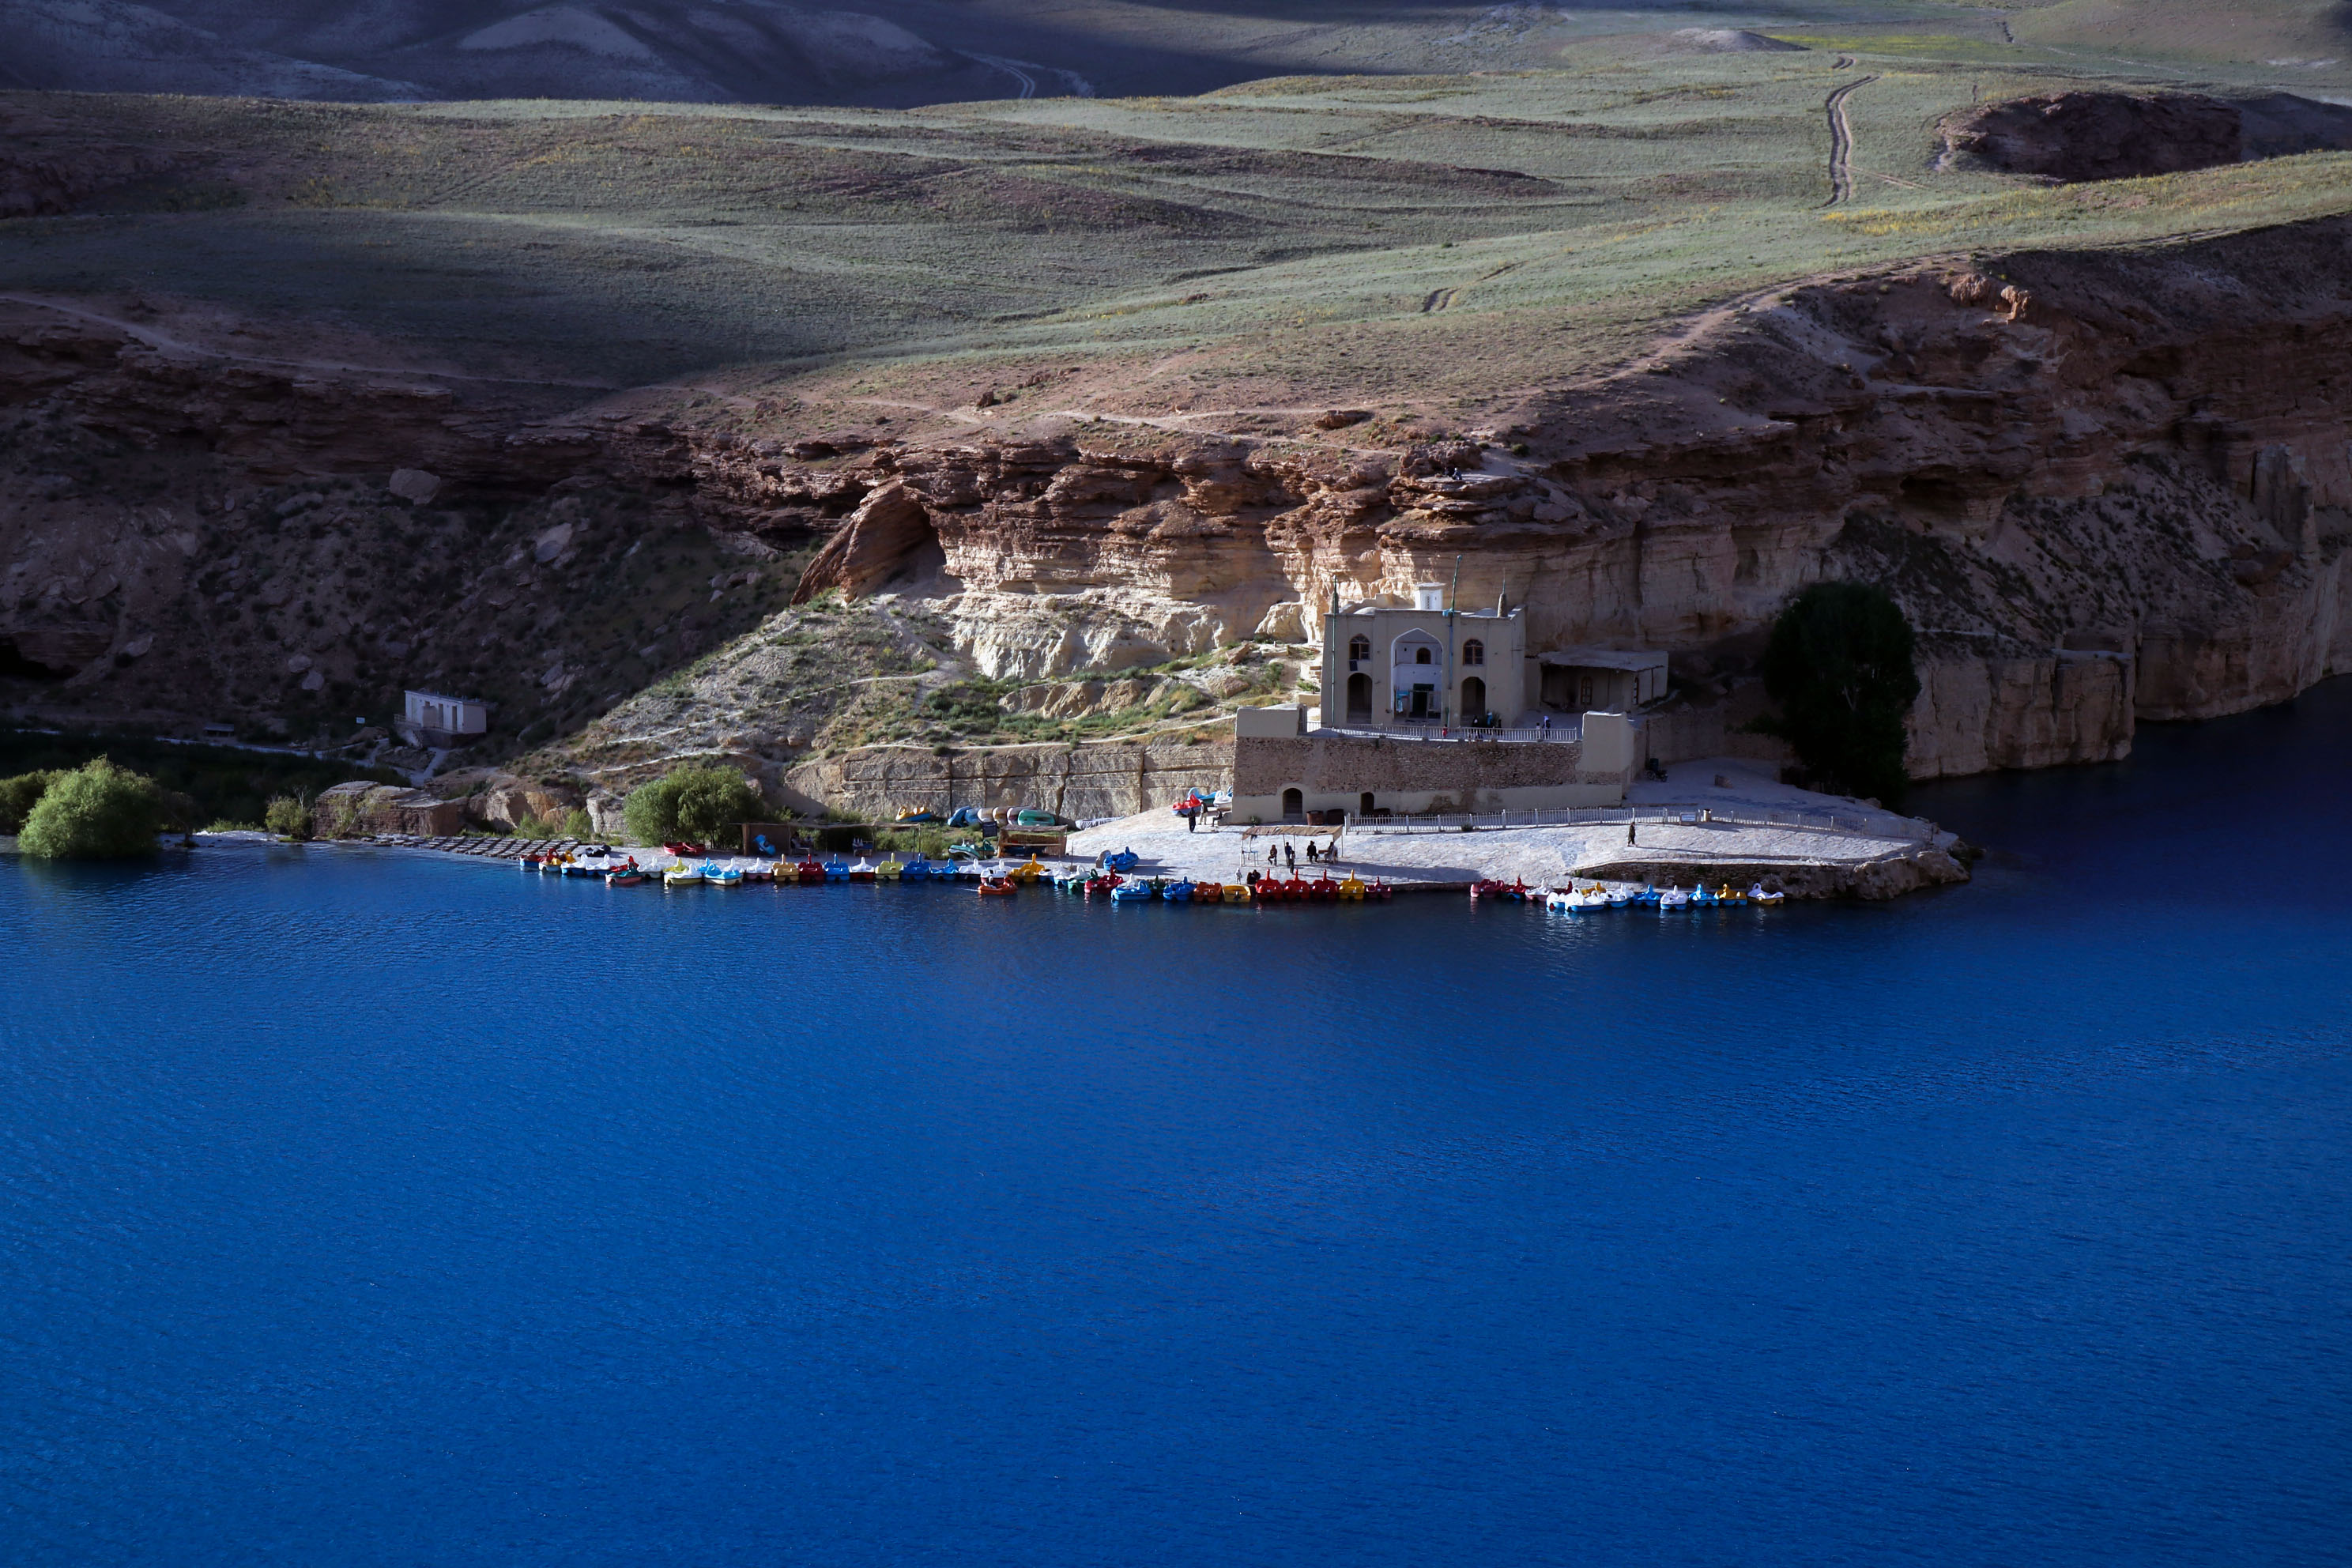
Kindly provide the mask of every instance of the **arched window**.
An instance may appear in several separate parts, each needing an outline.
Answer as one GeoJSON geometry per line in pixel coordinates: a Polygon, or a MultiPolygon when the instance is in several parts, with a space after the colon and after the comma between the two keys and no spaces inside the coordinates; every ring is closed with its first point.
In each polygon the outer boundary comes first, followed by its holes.
{"type": "Polygon", "coordinates": [[[1428,665],[1433,663],[1433,649],[1425,646],[1414,648],[1414,664],[1419,665],[1428,665]]]}
{"type": "Polygon", "coordinates": [[[1482,640],[1473,638],[1464,642],[1461,653],[1462,663],[1466,666],[1482,666],[1485,661],[1485,652],[1482,640]]]}
{"type": "Polygon", "coordinates": [[[1282,795],[1282,809],[1286,818],[1295,818],[1302,816],[1304,812],[1303,793],[1299,788],[1285,788],[1282,795]]]}
{"type": "Polygon", "coordinates": [[[1351,662],[1370,659],[1371,653],[1371,645],[1368,637],[1360,634],[1352,637],[1349,644],[1347,656],[1351,662]]]}

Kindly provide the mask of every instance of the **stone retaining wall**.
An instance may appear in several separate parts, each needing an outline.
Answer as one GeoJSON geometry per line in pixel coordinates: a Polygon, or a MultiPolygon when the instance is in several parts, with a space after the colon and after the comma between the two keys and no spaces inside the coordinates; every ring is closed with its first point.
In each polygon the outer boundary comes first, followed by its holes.
{"type": "Polygon", "coordinates": [[[1016,746],[944,751],[919,746],[872,746],[796,765],[783,775],[785,804],[814,814],[831,808],[881,822],[914,809],[1022,807],[1048,810],[1073,820],[1123,816],[1170,804],[1194,789],[1203,794],[1228,788],[1234,750],[1231,741],[1160,741],[1016,746]]]}
{"type": "Polygon", "coordinates": [[[1303,810],[1360,812],[1367,794],[1374,807],[1402,815],[1464,810],[1546,809],[1615,804],[1622,799],[1625,778],[1621,773],[1596,773],[1583,766],[1583,747],[1576,742],[1493,742],[1359,737],[1320,731],[1306,737],[1242,737],[1234,742],[1233,816],[1242,822],[1282,820],[1286,790],[1298,790],[1303,810]]]}

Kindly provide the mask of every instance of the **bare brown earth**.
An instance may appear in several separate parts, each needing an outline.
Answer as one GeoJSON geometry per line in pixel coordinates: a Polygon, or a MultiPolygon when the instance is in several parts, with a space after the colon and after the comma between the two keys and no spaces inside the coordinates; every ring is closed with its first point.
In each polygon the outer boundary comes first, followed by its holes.
{"type": "MultiPolygon", "coordinates": [[[[841,748],[901,736],[903,765],[937,768],[938,698],[971,683],[1005,708],[1083,705],[1108,674],[1201,660],[1159,731],[1177,744],[1222,691],[1266,700],[1234,651],[1310,636],[1328,599],[1459,576],[1463,601],[1526,604],[1533,650],[1596,641],[1667,647],[1701,711],[1752,657],[1762,626],[1792,587],[1832,574],[1883,582],[1920,627],[1928,661],[1912,762],[1922,776],[2118,756],[2138,720],[2215,716],[2281,700],[2352,660],[2342,562],[2352,527],[2342,389],[2352,383],[2352,224],[2332,220],[2150,250],[1983,256],[1801,283],[1715,310],[1617,367],[1512,394],[1476,428],[1439,431],[1425,416],[1387,414],[1327,429],[1326,405],[1260,379],[1206,384],[1184,416],[1121,415],[1155,361],[1052,363],[896,385],[842,373],[759,395],[650,388],[548,415],[549,392],[401,372],[355,339],[310,365],[270,340],[234,353],[222,319],[183,324],[152,303],[0,304],[0,414],[11,434],[0,510],[0,674],[23,713],[310,734],[383,714],[402,683],[488,690],[500,704],[500,749],[564,742],[539,763],[616,784],[677,754],[728,753],[816,795],[857,762],[841,748]],[[396,468],[439,476],[430,505],[388,492],[396,468]]],[[[1101,814],[1166,782],[1141,764],[1101,814]]]]}
{"type": "Polygon", "coordinates": [[[2244,154],[2246,137],[2239,106],[2196,93],[2140,94],[2078,89],[2036,95],[1973,106],[1948,118],[1941,128],[1948,156],[1975,157],[1994,169],[2066,182],[2137,178],[2238,163],[2244,154]]]}

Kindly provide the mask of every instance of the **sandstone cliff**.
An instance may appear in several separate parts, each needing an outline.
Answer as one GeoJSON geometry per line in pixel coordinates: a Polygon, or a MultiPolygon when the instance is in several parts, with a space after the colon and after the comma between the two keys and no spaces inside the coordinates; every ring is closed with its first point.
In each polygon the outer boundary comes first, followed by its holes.
{"type": "MultiPolygon", "coordinates": [[[[804,582],[929,595],[990,674],[1027,678],[1190,652],[1239,637],[1312,635],[1328,600],[1459,578],[1463,599],[1525,604],[1533,651],[1591,642],[1670,647],[1736,678],[1772,612],[1797,586],[1849,575],[1888,586],[1919,626],[1929,666],[1914,727],[1913,767],[1921,776],[2118,757],[2137,720],[2205,717],[2280,700],[2347,662],[2343,563],[2352,491],[2342,390],[2352,374],[2352,264],[2346,225],[2327,223],[2142,254],[2010,256],[1983,271],[1954,264],[1810,285],[1729,306],[1613,377],[1528,396],[1516,421],[1477,437],[1369,452],[1301,431],[1286,440],[1202,439],[1081,423],[1048,438],[958,443],[884,454],[866,469],[872,497],[804,582]]],[[[808,484],[780,464],[728,477],[742,494],[808,484]]]]}
{"type": "MultiPolygon", "coordinates": [[[[1792,589],[1831,576],[1879,581],[1906,605],[1927,656],[1912,764],[1924,776],[2120,756],[2138,719],[2201,718],[2279,700],[2352,660],[2343,565],[2352,491],[2343,395],[2352,375],[2352,227],[2332,221],[2143,251],[1982,257],[1803,284],[1723,305],[1609,374],[1528,391],[1490,427],[1450,432],[1298,408],[1278,428],[1220,435],[1109,415],[1109,381],[1045,376],[1021,413],[967,405],[882,416],[838,390],[758,401],[653,390],[574,410],[499,400],[460,380],[273,366],[44,309],[2,305],[0,675],[20,712],[311,723],[411,683],[499,686],[501,743],[557,739],[604,712],[584,773],[698,750],[740,754],[812,796],[863,798],[945,776],[920,747],[846,757],[865,731],[831,728],[896,681],[916,695],[958,681],[1009,711],[1077,711],[1117,680],[1250,639],[1312,638],[1329,600],[1455,579],[1465,602],[1524,604],[1533,651],[1591,643],[1669,647],[1693,708],[1675,732],[1720,744],[1762,627],[1792,589]],[[395,468],[443,477],[430,506],[387,489],[395,468]],[[792,620],[845,593],[862,622],[792,620]],[[879,650],[828,677],[835,649],[879,650]],[[668,670],[662,700],[622,700],[668,670]]],[[[1135,802],[1075,780],[1125,775],[1129,758],[1019,768],[1076,807],[1135,802]]],[[[1209,712],[1248,682],[1192,679],[1209,712]]],[[[902,706],[915,742],[929,707],[902,706]]]]}

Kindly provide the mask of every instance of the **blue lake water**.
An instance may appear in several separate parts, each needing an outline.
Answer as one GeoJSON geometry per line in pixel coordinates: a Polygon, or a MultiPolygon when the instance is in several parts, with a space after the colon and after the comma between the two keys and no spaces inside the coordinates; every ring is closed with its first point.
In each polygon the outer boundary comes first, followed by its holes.
{"type": "Polygon", "coordinates": [[[1363,908],[1135,909],[936,889],[618,889],[394,852],[221,848],[142,871],[0,864],[0,1560],[17,1564],[2028,1564],[2352,1563],[2352,860],[2345,831],[2352,682],[2278,710],[2145,736],[2132,763],[1937,786],[1918,805],[1994,848],[1973,886],[1884,906],[1568,918],[1438,900],[1363,908]]]}

